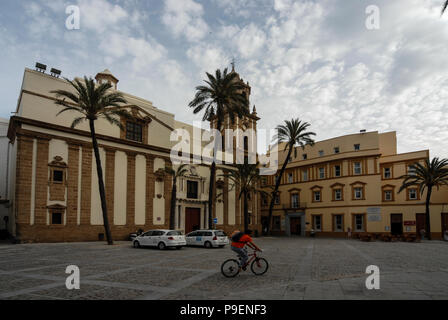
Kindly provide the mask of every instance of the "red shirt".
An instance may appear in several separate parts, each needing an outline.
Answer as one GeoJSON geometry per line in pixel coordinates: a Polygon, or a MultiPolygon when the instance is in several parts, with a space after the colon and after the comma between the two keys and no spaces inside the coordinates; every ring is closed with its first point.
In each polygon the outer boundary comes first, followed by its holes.
{"type": "Polygon", "coordinates": [[[248,242],[252,242],[252,238],[246,234],[244,234],[240,239],[238,242],[232,242],[231,246],[238,248],[243,248],[248,242]]]}

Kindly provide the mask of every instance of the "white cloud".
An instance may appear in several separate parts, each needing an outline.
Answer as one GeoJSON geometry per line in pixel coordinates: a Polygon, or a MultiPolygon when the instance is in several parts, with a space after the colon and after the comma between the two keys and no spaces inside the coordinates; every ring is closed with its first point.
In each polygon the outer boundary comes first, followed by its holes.
{"type": "Polygon", "coordinates": [[[204,11],[202,5],[192,0],[184,0],[180,1],[174,0],[165,0],[164,15],[163,13],[162,19],[163,23],[168,27],[175,37],[184,36],[189,41],[195,42],[204,38],[208,31],[208,26],[202,18],[204,11]]]}

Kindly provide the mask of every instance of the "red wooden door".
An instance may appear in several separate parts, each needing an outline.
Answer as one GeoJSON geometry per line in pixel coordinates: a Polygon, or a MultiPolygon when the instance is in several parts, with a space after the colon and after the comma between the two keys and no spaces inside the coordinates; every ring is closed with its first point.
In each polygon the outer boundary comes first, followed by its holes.
{"type": "Polygon", "coordinates": [[[185,215],[186,215],[185,220],[185,233],[187,233],[200,229],[200,209],[198,208],[186,208],[185,215]]]}
{"type": "Polygon", "coordinates": [[[292,217],[294,218],[290,218],[290,231],[291,235],[301,235],[301,218],[299,217],[292,217]]]}

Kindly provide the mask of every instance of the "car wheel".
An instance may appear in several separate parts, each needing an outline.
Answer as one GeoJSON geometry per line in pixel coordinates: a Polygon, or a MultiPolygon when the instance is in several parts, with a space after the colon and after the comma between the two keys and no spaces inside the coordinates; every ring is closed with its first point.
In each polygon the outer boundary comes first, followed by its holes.
{"type": "Polygon", "coordinates": [[[141,247],[139,241],[134,241],[133,244],[134,248],[140,248],[141,247]]]}
{"type": "Polygon", "coordinates": [[[158,249],[163,250],[167,247],[166,246],[163,242],[160,242],[158,245],[158,249]]]}
{"type": "Polygon", "coordinates": [[[212,246],[212,244],[208,241],[206,241],[204,245],[206,249],[207,248],[211,248],[212,246]]]}

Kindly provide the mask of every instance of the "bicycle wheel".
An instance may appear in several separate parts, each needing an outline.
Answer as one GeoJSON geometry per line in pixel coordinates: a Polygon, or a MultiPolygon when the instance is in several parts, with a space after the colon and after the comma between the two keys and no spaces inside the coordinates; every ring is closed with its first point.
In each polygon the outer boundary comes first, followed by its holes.
{"type": "Polygon", "coordinates": [[[267,272],[269,266],[267,260],[263,258],[256,258],[251,264],[251,271],[256,275],[262,275],[267,272]]]}
{"type": "Polygon", "coordinates": [[[237,260],[233,259],[229,259],[224,262],[221,267],[221,271],[224,276],[229,278],[234,277],[239,273],[239,264],[237,260]]]}

